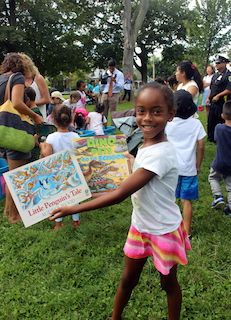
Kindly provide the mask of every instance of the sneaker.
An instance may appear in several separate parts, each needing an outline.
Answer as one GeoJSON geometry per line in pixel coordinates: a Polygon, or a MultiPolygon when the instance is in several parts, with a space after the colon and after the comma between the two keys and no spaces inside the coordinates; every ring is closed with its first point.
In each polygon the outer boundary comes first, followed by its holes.
{"type": "Polygon", "coordinates": [[[80,220],[76,221],[72,220],[72,224],[74,227],[78,227],[80,224],[80,220]]]}
{"type": "Polygon", "coordinates": [[[214,200],[211,205],[211,208],[215,208],[217,209],[223,206],[225,203],[224,199],[222,195],[220,195],[217,199],[215,195],[214,198],[214,200]]]}
{"type": "Polygon", "coordinates": [[[229,207],[230,206],[226,206],[224,209],[225,215],[231,216],[231,211],[229,207]]]}

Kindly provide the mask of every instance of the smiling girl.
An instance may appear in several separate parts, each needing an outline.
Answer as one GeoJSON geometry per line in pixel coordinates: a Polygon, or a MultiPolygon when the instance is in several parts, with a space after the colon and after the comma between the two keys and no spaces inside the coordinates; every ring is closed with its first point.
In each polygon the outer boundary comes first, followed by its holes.
{"type": "Polygon", "coordinates": [[[121,281],[117,290],[113,313],[111,320],[121,320],[122,312],[128,302],[133,289],[138,283],[140,275],[148,257],[152,255],[154,265],[159,272],[162,289],[166,291],[168,304],[168,320],[179,320],[182,298],[180,287],[177,280],[177,264],[187,265],[186,250],[191,250],[190,245],[179,208],[176,204],[174,195],[178,177],[178,170],[177,157],[173,146],[167,141],[164,131],[167,122],[172,120],[175,114],[173,92],[167,87],[154,82],[146,85],[139,90],[135,104],[137,124],[143,132],[144,142],[138,151],[136,158],[127,154],[133,166],[133,172],[121,185],[118,189],[94,200],[72,207],[62,207],[53,211],[50,220],[78,212],[93,210],[122,202],[126,198],[131,195],[133,207],[131,227],[124,247],[125,259],[125,266],[121,281]]]}

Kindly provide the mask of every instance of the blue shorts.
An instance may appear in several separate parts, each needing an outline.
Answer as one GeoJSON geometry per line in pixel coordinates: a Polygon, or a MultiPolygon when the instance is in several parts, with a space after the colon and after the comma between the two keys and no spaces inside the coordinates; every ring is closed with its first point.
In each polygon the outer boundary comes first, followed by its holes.
{"type": "Polygon", "coordinates": [[[198,191],[198,177],[196,176],[179,176],[178,178],[178,182],[175,194],[175,197],[178,198],[188,200],[197,199],[199,198],[198,191]]]}

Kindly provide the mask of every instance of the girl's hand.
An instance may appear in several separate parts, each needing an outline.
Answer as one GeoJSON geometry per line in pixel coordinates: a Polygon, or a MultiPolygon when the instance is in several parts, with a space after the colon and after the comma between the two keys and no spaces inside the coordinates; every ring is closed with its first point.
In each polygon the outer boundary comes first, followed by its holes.
{"type": "Polygon", "coordinates": [[[76,212],[73,212],[73,207],[71,206],[64,206],[59,208],[58,208],[54,210],[51,212],[51,216],[48,218],[51,222],[52,221],[58,218],[73,214],[74,213],[76,212]]]}
{"type": "Polygon", "coordinates": [[[129,154],[124,154],[125,157],[129,160],[130,164],[130,171],[132,171],[135,159],[135,157],[133,155],[129,154]]]}

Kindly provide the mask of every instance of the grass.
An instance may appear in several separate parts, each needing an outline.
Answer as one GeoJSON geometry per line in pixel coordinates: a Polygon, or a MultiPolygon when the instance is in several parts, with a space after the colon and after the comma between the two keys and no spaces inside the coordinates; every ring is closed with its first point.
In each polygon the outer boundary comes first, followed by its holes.
{"type": "MultiPolygon", "coordinates": [[[[0,219],[0,230],[1,238],[0,257],[1,261],[0,270],[0,319],[9,320],[39,320],[43,319],[48,320],[109,320],[112,310],[115,292],[123,270],[123,247],[130,224],[131,212],[132,208],[130,198],[122,203],[115,206],[81,214],[81,226],[75,230],[71,225],[71,217],[64,218],[64,227],[56,232],[53,231],[53,224],[47,220],[25,229],[22,223],[12,224],[1,214],[0,219]]],[[[192,232],[193,236],[192,245],[193,250],[188,253],[189,265],[178,267],[178,275],[183,293],[183,302],[181,319],[188,320],[231,320],[231,290],[231,258],[230,254],[231,220],[220,211],[210,209],[212,198],[209,184],[207,180],[210,164],[215,154],[215,146],[205,142],[205,157],[199,177],[200,199],[193,202],[194,216],[192,226],[192,232]]],[[[130,301],[124,312],[123,320],[167,320],[165,293],[160,290],[159,277],[150,258],[144,268],[139,284],[135,289],[130,301]]],[[[128,109],[130,105],[126,103],[119,105],[119,110],[128,109]]],[[[202,124],[206,122],[204,111],[199,114],[202,124]]],[[[0,212],[3,212],[4,200],[0,200],[0,212]]],[[[89,111],[93,110],[93,106],[89,106],[89,111]]]]}

